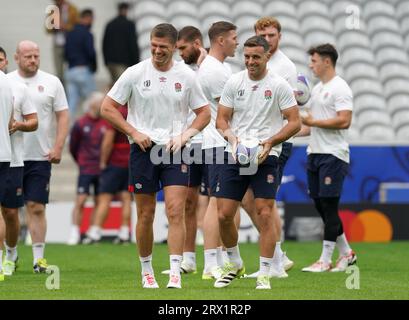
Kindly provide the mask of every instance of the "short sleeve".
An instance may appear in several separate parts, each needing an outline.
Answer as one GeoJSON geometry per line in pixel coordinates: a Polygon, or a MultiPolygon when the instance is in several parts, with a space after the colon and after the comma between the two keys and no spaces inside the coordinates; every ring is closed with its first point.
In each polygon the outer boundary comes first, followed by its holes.
{"type": "Polygon", "coordinates": [[[122,105],[124,105],[128,102],[131,95],[132,87],[131,74],[131,70],[129,67],[119,78],[111,89],[108,93],[107,95],[112,99],[118,103],[122,105]]]}
{"type": "Polygon", "coordinates": [[[277,99],[280,110],[284,110],[297,105],[292,88],[290,86],[287,82],[281,82],[278,84],[277,91],[277,99]]]}
{"type": "Polygon", "coordinates": [[[23,115],[27,115],[37,113],[37,109],[36,108],[32,102],[31,99],[28,98],[28,90],[26,86],[23,86],[22,89],[22,95],[21,108],[21,112],[23,115]]]}
{"type": "Polygon", "coordinates": [[[61,82],[58,78],[55,78],[56,88],[54,100],[53,108],[55,112],[63,111],[64,110],[68,109],[68,104],[65,92],[63,86],[61,82]]]}
{"type": "Polygon", "coordinates": [[[335,98],[334,106],[336,111],[348,110],[352,111],[353,109],[353,97],[352,90],[346,85],[344,86],[343,86],[341,90],[337,91],[335,98]]]}
{"type": "Polygon", "coordinates": [[[226,106],[224,107],[234,108],[234,99],[233,80],[231,77],[226,83],[223,90],[220,101],[219,101],[221,105],[226,106]]]}
{"type": "Polygon", "coordinates": [[[189,101],[189,107],[193,110],[200,108],[209,104],[205,96],[197,78],[192,78],[192,84],[190,92],[189,101]]]}

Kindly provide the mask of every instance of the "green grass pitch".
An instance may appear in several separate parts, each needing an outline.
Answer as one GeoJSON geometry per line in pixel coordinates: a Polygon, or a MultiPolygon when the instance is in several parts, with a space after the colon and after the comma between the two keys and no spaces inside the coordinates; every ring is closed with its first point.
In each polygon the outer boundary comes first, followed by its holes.
{"type": "MultiPolygon", "coordinates": [[[[122,246],[107,244],[69,247],[64,245],[46,245],[46,254],[49,264],[58,266],[60,271],[60,290],[48,290],[45,285],[48,274],[32,274],[32,258],[31,247],[20,245],[19,250],[19,268],[16,274],[0,283],[0,300],[11,299],[102,299],[181,300],[242,300],[341,299],[409,299],[409,274],[408,270],[409,256],[409,242],[396,242],[385,244],[354,243],[352,245],[358,256],[359,277],[360,289],[347,289],[346,281],[350,274],[340,273],[311,274],[300,272],[301,268],[313,262],[321,254],[321,242],[305,243],[285,242],[282,247],[295,262],[295,266],[289,273],[289,279],[271,279],[272,290],[255,290],[255,279],[236,279],[229,287],[221,289],[213,289],[213,281],[201,280],[201,269],[203,265],[203,254],[202,247],[198,247],[198,274],[184,275],[182,280],[183,290],[170,290],[166,288],[168,277],[159,273],[168,268],[169,262],[166,245],[155,245],[153,258],[156,277],[161,288],[156,290],[145,290],[141,288],[139,263],[134,245],[122,246]]],[[[248,273],[258,270],[258,246],[254,244],[241,244],[240,249],[248,273]]]]}

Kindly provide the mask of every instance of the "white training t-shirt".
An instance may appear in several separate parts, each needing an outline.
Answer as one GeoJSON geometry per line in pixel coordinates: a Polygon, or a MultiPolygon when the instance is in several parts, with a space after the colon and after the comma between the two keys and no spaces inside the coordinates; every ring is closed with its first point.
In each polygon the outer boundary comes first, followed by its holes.
{"type": "MultiPolygon", "coordinates": [[[[273,56],[271,56],[267,64],[267,68],[272,72],[277,74],[286,80],[293,89],[296,90],[297,84],[297,70],[295,65],[281,50],[277,49],[273,56]]],[[[293,143],[293,138],[291,138],[286,142],[293,143]]],[[[285,119],[283,125],[285,125],[287,122],[285,119]]]]}
{"type": "MultiPolygon", "coordinates": [[[[128,103],[128,114],[127,121],[140,132],[150,137],[152,141],[159,145],[167,144],[171,138],[181,134],[187,129],[187,124],[189,109],[195,110],[208,104],[194,72],[182,62],[173,61],[174,65],[168,72],[161,72],[154,67],[150,58],[149,58],[127,69],[121,76],[107,95],[118,103],[123,105],[128,103]]],[[[130,137],[130,144],[134,142],[130,137]]]]}
{"type": "Polygon", "coordinates": [[[267,64],[268,70],[273,72],[277,74],[286,80],[294,90],[296,90],[297,82],[297,72],[295,64],[280,50],[278,49],[270,58],[267,64]]]}
{"type": "MultiPolygon", "coordinates": [[[[220,100],[220,104],[234,109],[231,121],[231,129],[236,136],[241,139],[246,139],[255,138],[261,141],[268,139],[280,131],[283,126],[283,119],[281,111],[297,105],[292,89],[284,79],[269,70],[267,74],[262,80],[254,81],[249,78],[247,69],[232,76],[227,82],[220,100]]],[[[280,156],[281,150],[281,144],[274,146],[271,150],[270,155],[280,156]]],[[[229,144],[225,151],[231,152],[231,147],[229,144]]]]}
{"type": "MultiPolygon", "coordinates": [[[[10,83],[12,88],[13,97],[14,111],[13,116],[16,121],[20,122],[24,121],[23,115],[27,115],[37,113],[37,109],[36,108],[28,97],[28,91],[27,87],[23,84],[14,80],[10,79],[10,83]]],[[[20,167],[24,166],[24,150],[23,131],[16,131],[10,136],[11,140],[12,158],[10,166],[13,167],[20,167]]]]}
{"type": "Polygon", "coordinates": [[[11,162],[11,145],[9,133],[9,122],[11,117],[13,106],[13,101],[12,90],[8,80],[5,74],[0,70],[0,162],[11,162]]]}
{"type": "MultiPolygon", "coordinates": [[[[202,144],[203,140],[203,134],[204,133],[200,132],[199,133],[192,137],[190,141],[191,144],[202,144]]],[[[196,118],[196,114],[191,110],[189,110],[188,119],[188,127],[190,127],[195,119],[196,118]]],[[[192,65],[187,65],[191,70],[195,72],[196,76],[198,75],[199,67],[197,64],[190,64],[192,65]]]]}
{"type": "MultiPolygon", "coordinates": [[[[337,111],[348,110],[353,110],[353,96],[352,91],[346,82],[340,76],[336,76],[331,80],[324,84],[321,82],[314,87],[311,94],[311,113],[314,119],[328,119],[337,117],[337,111]]],[[[309,145],[307,149],[307,154],[331,154],[349,164],[349,145],[346,140],[347,130],[323,129],[324,128],[311,127],[311,133],[309,145]]]]}
{"type": "Polygon", "coordinates": [[[28,78],[21,77],[17,70],[8,74],[9,79],[25,84],[28,90],[28,96],[37,111],[38,122],[38,129],[33,132],[28,132],[24,133],[24,161],[45,161],[47,155],[54,145],[56,134],[56,125],[55,112],[62,111],[68,109],[68,105],[64,89],[60,80],[54,75],[38,70],[35,76],[28,78]]]}
{"type": "Polygon", "coordinates": [[[229,64],[220,62],[221,61],[208,54],[201,64],[198,75],[201,86],[206,97],[210,104],[211,110],[211,121],[203,131],[203,140],[202,149],[208,149],[218,147],[226,147],[226,142],[216,129],[216,123],[218,103],[217,99],[221,97],[225,84],[232,74],[231,68],[229,64]]]}

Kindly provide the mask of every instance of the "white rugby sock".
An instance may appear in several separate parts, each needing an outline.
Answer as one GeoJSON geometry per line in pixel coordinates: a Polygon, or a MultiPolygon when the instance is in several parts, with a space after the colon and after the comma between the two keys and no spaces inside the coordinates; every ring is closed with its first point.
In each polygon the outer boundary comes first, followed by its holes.
{"type": "Polygon", "coordinates": [[[139,258],[141,265],[141,269],[142,275],[147,274],[145,273],[154,274],[153,268],[152,265],[152,255],[150,255],[146,257],[139,257],[139,258]]]}
{"type": "Polygon", "coordinates": [[[44,255],[45,243],[34,243],[32,244],[33,258],[33,265],[35,265],[36,264],[38,259],[40,259],[44,258],[44,255]]]}
{"type": "Polygon", "coordinates": [[[336,240],[336,244],[339,250],[341,256],[345,256],[349,255],[352,249],[351,248],[346,238],[345,233],[341,234],[343,235],[338,236],[336,240]]]}
{"type": "Polygon", "coordinates": [[[5,244],[6,252],[6,260],[14,262],[17,260],[18,254],[17,250],[17,246],[16,246],[13,248],[9,247],[6,242],[5,244]]]}
{"type": "Polygon", "coordinates": [[[118,235],[121,240],[128,241],[129,239],[129,227],[127,226],[121,226],[119,232],[119,234],[118,235]]]}
{"type": "Polygon", "coordinates": [[[223,256],[223,247],[221,246],[219,247],[217,247],[217,262],[218,266],[222,267],[224,265],[223,256]]]}
{"type": "Polygon", "coordinates": [[[217,262],[217,249],[206,249],[208,250],[204,250],[204,260],[205,258],[204,268],[205,272],[210,272],[211,268],[216,267],[217,267],[218,263],[217,262]]]}
{"type": "Polygon", "coordinates": [[[180,275],[180,270],[182,259],[183,258],[182,255],[170,255],[170,272],[171,274],[175,274],[180,275]]]}
{"type": "Polygon", "coordinates": [[[98,241],[101,239],[101,228],[97,226],[93,225],[92,225],[87,233],[88,236],[92,239],[98,241]]]}
{"type": "Polygon", "coordinates": [[[243,266],[243,262],[240,255],[239,246],[237,245],[234,247],[230,248],[226,248],[227,253],[230,261],[235,267],[240,268],[243,266]]]}
{"type": "Polygon", "coordinates": [[[333,252],[335,248],[336,242],[328,241],[324,240],[323,243],[323,248],[322,253],[320,259],[320,261],[327,263],[331,263],[332,259],[333,252]]]}
{"type": "Polygon", "coordinates": [[[196,253],[194,252],[184,252],[183,255],[183,261],[188,264],[196,266],[196,253]]]}
{"type": "Polygon", "coordinates": [[[283,267],[282,259],[283,253],[281,249],[281,242],[276,242],[274,253],[272,260],[273,267],[278,271],[282,269],[283,267]]]}
{"type": "Polygon", "coordinates": [[[268,276],[272,265],[273,263],[272,258],[261,257],[260,255],[260,259],[259,276],[268,276]]]}

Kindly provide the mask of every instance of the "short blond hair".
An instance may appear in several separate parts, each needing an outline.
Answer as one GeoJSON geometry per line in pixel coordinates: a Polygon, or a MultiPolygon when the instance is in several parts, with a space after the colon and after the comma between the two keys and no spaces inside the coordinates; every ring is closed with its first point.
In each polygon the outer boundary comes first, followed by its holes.
{"type": "Polygon", "coordinates": [[[281,32],[281,25],[279,21],[276,18],[272,17],[262,17],[255,23],[254,28],[255,32],[258,30],[262,30],[270,26],[276,28],[279,33],[281,32]]]}

